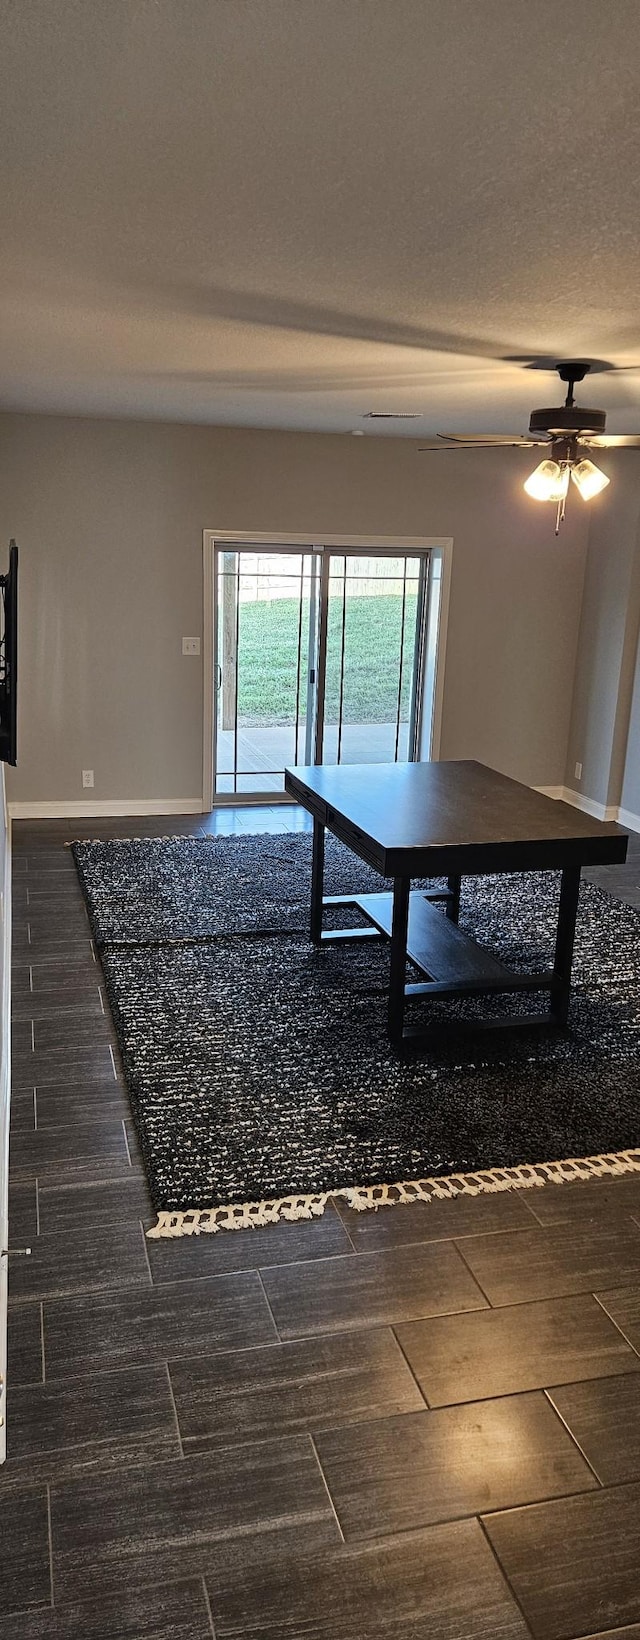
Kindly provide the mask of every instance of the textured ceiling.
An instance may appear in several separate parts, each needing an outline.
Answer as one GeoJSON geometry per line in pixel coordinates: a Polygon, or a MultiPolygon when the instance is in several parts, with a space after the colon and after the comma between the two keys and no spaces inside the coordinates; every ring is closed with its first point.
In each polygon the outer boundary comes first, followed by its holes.
{"type": "MultiPolygon", "coordinates": [[[[440,430],[525,431],[530,407],[557,399],[556,382],[515,360],[580,356],[640,367],[640,4],[633,0],[440,0],[0,0],[0,288],[1,406],[13,408],[298,428],[425,434],[440,430]],[[420,411],[421,421],[372,425],[360,419],[368,411],[420,411]]],[[[599,376],[582,398],[610,409],[608,431],[640,431],[640,369],[599,376]]]]}

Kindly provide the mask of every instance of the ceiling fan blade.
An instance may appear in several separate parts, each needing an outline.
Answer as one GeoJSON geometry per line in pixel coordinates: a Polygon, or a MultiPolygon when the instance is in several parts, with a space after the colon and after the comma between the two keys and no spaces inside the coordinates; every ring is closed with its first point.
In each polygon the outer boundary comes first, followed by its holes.
{"type": "Polygon", "coordinates": [[[485,440],[467,444],[462,443],[448,444],[429,444],[418,447],[419,453],[433,453],[448,451],[472,450],[502,448],[515,448],[519,449],[533,447],[529,442],[523,443],[503,439],[499,442],[493,443],[485,440]]]}
{"type": "Polygon", "coordinates": [[[515,435],[505,435],[497,434],[480,434],[458,435],[438,434],[433,447],[440,448],[453,447],[463,445],[469,447],[517,447],[528,448],[539,443],[545,444],[549,442],[546,434],[538,438],[515,435]]]}
{"type": "Polygon", "coordinates": [[[586,439],[580,439],[580,443],[596,448],[640,448],[640,435],[604,435],[586,439]]]}

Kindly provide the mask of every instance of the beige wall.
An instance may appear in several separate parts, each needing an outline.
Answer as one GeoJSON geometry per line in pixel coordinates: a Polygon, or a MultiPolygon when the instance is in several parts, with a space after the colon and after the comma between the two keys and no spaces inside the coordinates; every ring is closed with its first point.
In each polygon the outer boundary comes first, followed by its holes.
{"type": "Polygon", "coordinates": [[[443,716],[442,756],[476,757],[531,784],[560,785],[564,774],[586,544],[586,511],[575,505],[559,540],[553,535],[552,509],[531,503],[521,489],[532,455],[515,451],[423,454],[409,441],[6,414],[0,417],[0,541],[15,535],[21,549],[19,766],[8,782],[11,801],[81,801],[81,768],[95,769],[95,801],[196,799],[201,793],[202,676],[199,661],[181,657],[181,637],[202,631],[202,528],[363,535],[446,535],[455,538],[443,716]]]}
{"type": "MultiPolygon", "coordinates": [[[[11,852],[5,802],[4,768],[0,768],[0,1249],[6,1249],[8,1242],[8,1191],[11,1067],[11,852]]],[[[6,1452],[7,1310],[8,1258],[3,1255],[0,1259],[0,1464],[5,1461],[6,1452]]]]}
{"type": "Polygon", "coordinates": [[[640,489],[637,454],[631,452],[598,458],[611,477],[611,485],[597,501],[590,503],[588,546],[566,770],[566,785],[600,805],[615,807],[621,803],[640,814],[640,779],[633,774],[640,759],[640,721],[632,709],[640,620],[640,489]],[[582,762],[582,779],[575,778],[575,762],[582,762]]]}
{"type": "MultiPolygon", "coordinates": [[[[637,653],[630,716],[625,767],[622,790],[622,809],[640,820],[640,647],[637,653]]],[[[635,828],[640,829],[640,824],[635,828]]]]}

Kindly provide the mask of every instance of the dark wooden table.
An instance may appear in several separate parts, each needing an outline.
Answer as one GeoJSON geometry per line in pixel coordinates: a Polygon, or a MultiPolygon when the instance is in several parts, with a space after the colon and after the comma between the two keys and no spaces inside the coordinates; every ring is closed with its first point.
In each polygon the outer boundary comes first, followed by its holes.
{"type": "MultiPolygon", "coordinates": [[[[602,823],[567,804],[549,798],[472,760],[425,763],[323,766],[286,769],[284,789],[314,816],[310,936],[316,945],[384,937],[391,939],[388,1030],[392,1042],[425,1034],[404,1026],[405,1003],[413,997],[451,998],[480,993],[549,991],[549,1011],[533,1017],[537,1023],[562,1027],[567,1024],[575,925],[582,866],[623,862],[627,851],[628,835],[615,823],[602,823]],[[562,874],[553,970],[532,974],[515,973],[458,928],[461,876],[468,874],[512,872],[559,869],[562,874]],[[393,884],[393,893],[323,897],[325,827],[393,884]],[[339,904],[358,907],[368,920],[365,928],[323,931],[323,906],[339,904]],[[447,890],[410,891],[411,878],[446,877],[447,890]],[[407,956],[425,977],[424,983],[406,984],[407,956]],[[444,902],[446,918],[433,906],[432,901],[444,902]]],[[[523,1019],[508,1016],[500,1024],[522,1026],[523,1019]]]]}

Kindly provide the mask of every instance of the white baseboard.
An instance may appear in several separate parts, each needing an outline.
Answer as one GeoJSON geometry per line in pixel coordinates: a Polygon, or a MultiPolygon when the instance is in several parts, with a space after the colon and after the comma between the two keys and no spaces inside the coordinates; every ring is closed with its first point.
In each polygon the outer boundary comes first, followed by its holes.
{"type": "Polygon", "coordinates": [[[633,831],[640,832],[640,815],[636,814],[620,806],[618,813],[618,820],[621,825],[633,831]]]}
{"type": "Polygon", "coordinates": [[[640,815],[616,805],[605,805],[589,798],[568,787],[539,787],[534,788],[543,794],[576,807],[594,818],[606,822],[613,821],[630,830],[640,832],[640,815]]]}
{"type": "Polygon", "coordinates": [[[182,799],[61,801],[57,802],[33,801],[16,801],[9,804],[10,820],[45,819],[104,818],[202,814],[202,798],[182,799]]]}
{"type": "MultiPolygon", "coordinates": [[[[118,818],[172,815],[190,815],[203,813],[201,798],[182,799],[63,801],[54,802],[36,801],[17,801],[7,804],[9,820],[45,819],[118,818]]],[[[562,800],[603,821],[616,821],[629,829],[640,832],[640,816],[622,807],[603,805],[565,786],[538,786],[533,789],[555,800],[562,800]]],[[[281,794],[271,794],[270,801],[276,802],[281,794]]]]}
{"type": "Polygon", "coordinates": [[[619,809],[617,805],[605,805],[569,788],[565,788],[563,792],[564,801],[578,808],[600,821],[617,821],[619,816],[619,809]]]}

